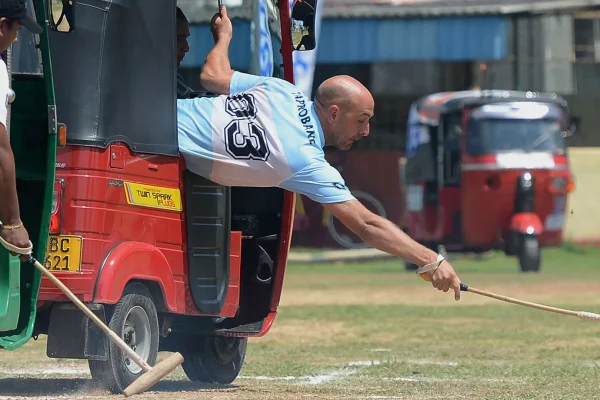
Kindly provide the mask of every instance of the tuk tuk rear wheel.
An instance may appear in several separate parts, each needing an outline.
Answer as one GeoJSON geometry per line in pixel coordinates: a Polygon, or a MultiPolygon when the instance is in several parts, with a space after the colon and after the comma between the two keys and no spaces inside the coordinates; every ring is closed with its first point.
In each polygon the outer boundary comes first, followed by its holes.
{"type": "Polygon", "coordinates": [[[245,360],[248,339],[219,336],[204,336],[202,345],[198,351],[188,352],[182,352],[184,359],[182,367],[188,378],[192,381],[204,383],[223,384],[230,384],[237,378],[245,360]]]}
{"type": "Polygon", "coordinates": [[[540,268],[541,260],[541,253],[537,236],[522,235],[521,237],[518,256],[519,260],[520,268],[522,272],[538,272],[540,268]]]}
{"type": "MultiPolygon", "coordinates": [[[[128,344],[139,355],[151,366],[155,365],[157,359],[159,343],[159,330],[157,312],[151,295],[147,288],[141,283],[127,285],[121,298],[114,308],[108,326],[128,344]]],[[[108,357],[107,361],[93,360],[88,361],[90,372],[94,381],[116,394],[120,393],[143,374],[143,370],[132,360],[125,356],[115,344],[109,341],[108,357]]]]}

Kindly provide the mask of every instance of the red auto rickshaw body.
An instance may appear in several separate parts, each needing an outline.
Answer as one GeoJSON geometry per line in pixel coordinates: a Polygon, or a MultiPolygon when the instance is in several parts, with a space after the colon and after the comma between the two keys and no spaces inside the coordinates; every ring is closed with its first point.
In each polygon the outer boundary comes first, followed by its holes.
{"type": "MultiPolygon", "coordinates": [[[[46,36],[51,62],[43,66],[57,104],[48,110],[58,133],[53,194],[45,266],[148,363],[154,365],[159,351],[182,352],[184,373],[193,381],[226,384],[236,379],[244,362],[248,337],[261,337],[269,331],[278,310],[292,234],[295,194],[276,187],[226,187],[188,171],[178,148],[177,119],[177,75],[176,0],[129,0],[118,3],[81,0],[71,9],[68,2],[37,2],[38,13],[47,13],[50,27],[46,36]],[[67,10],[71,15],[67,29],[58,28],[67,10]]],[[[113,345],[102,331],[45,277],[41,282],[37,305],[31,336],[46,335],[48,357],[88,360],[92,377],[118,394],[144,372],[113,345]]],[[[261,40],[280,44],[272,53],[271,75],[293,82],[292,28],[299,24],[291,19],[292,10],[305,26],[315,23],[315,0],[308,0],[290,8],[290,1],[284,0],[261,8],[261,17],[279,26],[262,26],[261,40]]],[[[231,10],[231,20],[249,17],[245,10],[231,10]]],[[[205,92],[194,92],[194,97],[215,96],[205,92]]],[[[303,31],[295,33],[294,39],[301,39],[303,31]]]]}
{"type": "MultiPolygon", "coordinates": [[[[185,164],[182,157],[135,154],[123,144],[112,144],[106,149],[95,149],[87,147],[69,146],[59,149],[57,156],[57,205],[51,229],[50,248],[54,240],[63,241],[62,246],[72,246],[81,251],[81,268],[78,274],[58,271],[67,267],[63,257],[73,260],[72,251],[61,252],[63,259],[55,264],[53,252],[48,253],[48,264],[74,293],[87,303],[117,304],[128,281],[136,280],[147,282],[160,301],[160,305],[168,312],[186,315],[213,315],[221,317],[234,317],[238,311],[240,298],[240,276],[242,241],[241,231],[231,230],[230,236],[228,287],[219,289],[226,294],[221,308],[200,310],[192,294],[189,272],[185,205],[185,197],[179,201],[175,196],[165,201],[178,201],[161,207],[158,199],[155,205],[135,204],[135,195],[128,195],[129,186],[151,188],[160,193],[166,189],[175,193],[184,191],[185,164]],[[76,240],[79,235],[84,246],[64,239],[76,240]]],[[[283,276],[289,244],[293,193],[285,192],[281,209],[282,217],[281,231],[286,238],[279,242],[278,252],[283,266],[279,273],[283,276]]],[[[44,278],[40,291],[39,301],[67,301],[66,295],[44,278]]],[[[269,310],[275,313],[283,282],[275,282],[273,303],[269,310]]],[[[252,335],[263,335],[269,327],[265,326],[252,335]]]]}
{"type": "Polygon", "coordinates": [[[465,156],[463,160],[461,209],[474,211],[469,213],[463,213],[463,232],[465,242],[471,245],[492,248],[497,246],[499,240],[505,240],[511,230],[524,234],[538,234],[540,243],[544,246],[560,246],[562,241],[566,202],[566,188],[555,188],[552,182],[569,181],[571,177],[565,156],[554,156],[554,166],[534,168],[519,168],[511,169],[499,168],[494,161],[488,162],[484,159],[465,156]],[[514,205],[516,194],[516,184],[519,176],[525,172],[530,173],[536,180],[534,211],[514,213],[514,205]]]}

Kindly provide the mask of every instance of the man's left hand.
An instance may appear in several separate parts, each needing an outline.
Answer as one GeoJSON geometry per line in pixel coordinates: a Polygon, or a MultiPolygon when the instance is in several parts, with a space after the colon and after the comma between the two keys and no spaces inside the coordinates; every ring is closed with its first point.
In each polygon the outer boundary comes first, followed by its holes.
{"type": "Polygon", "coordinates": [[[213,17],[210,24],[210,28],[212,33],[215,44],[220,40],[223,39],[231,40],[233,31],[231,21],[228,16],[226,6],[221,6],[219,13],[216,13],[213,17]]]}
{"type": "Polygon", "coordinates": [[[455,300],[460,300],[460,285],[461,281],[451,264],[447,260],[443,260],[439,266],[436,270],[427,272],[427,277],[434,287],[441,291],[446,292],[451,288],[455,291],[455,300]]]}

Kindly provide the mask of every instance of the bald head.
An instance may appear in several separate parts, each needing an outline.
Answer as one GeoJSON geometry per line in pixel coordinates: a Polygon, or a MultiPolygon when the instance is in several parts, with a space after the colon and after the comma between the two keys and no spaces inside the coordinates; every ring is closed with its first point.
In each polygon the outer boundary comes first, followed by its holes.
{"type": "Polygon", "coordinates": [[[322,126],[327,144],[335,146],[343,150],[349,149],[355,141],[369,134],[369,121],[373,115],[374,100],[368,89],[357,80],[347,75],[340,75],[328,79],[319,86],[315,95],[315,104],[318,116],[322,126]]]}
{"type": "Polygon", "coordinates": [[[328,107],[332,105],[343,106],[350,106],[354,100],[370,99],[372,102],[372,97],[367,88],[354,78],[346,75],[339,75],[325,80],[318,88],[315,95],[315,101],[324,107],[328,107]]]}

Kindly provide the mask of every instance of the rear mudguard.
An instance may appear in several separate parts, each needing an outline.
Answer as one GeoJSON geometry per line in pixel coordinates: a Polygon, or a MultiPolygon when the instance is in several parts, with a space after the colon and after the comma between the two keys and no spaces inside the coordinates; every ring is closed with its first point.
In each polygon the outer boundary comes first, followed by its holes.
{"type": "Polygon", "coordinates": [[[120,299],[126,284],[132,280],[141,280],[157,282],[160,287],[165,300],[165,305],[169,311],[177,311],[176,291],[171,268],[167,260],[160,250],[150,244],[132,241],[120,243],[109,252],[99,270],[94,289],[93,302],[105,304],[116,304],[120,299]]]}

